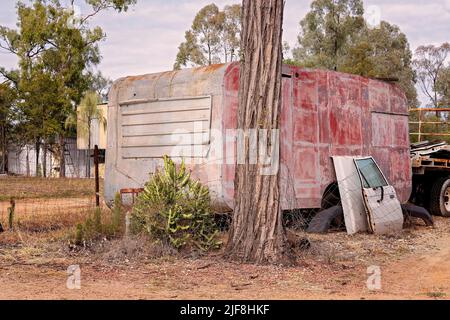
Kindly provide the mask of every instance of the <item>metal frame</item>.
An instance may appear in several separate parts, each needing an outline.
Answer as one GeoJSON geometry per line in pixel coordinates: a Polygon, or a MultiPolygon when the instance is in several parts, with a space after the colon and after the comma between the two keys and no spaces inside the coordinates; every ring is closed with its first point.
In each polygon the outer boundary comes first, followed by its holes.
{"type": "Polygon", "coordinates": [[[433,121],[428,122],[424,121],[421,121],[423,113],[426,112],[450,112],[450,108],[419,108],[415,109],[410,109],[409,112],[418,112],[419,114],[419,121],[411,121],[408,123],[413,124],[418,124],[419,126],[419,132],[411,132],[410,135],[413,135],[418,136],[418,141],[421,142],[422,140],[422,136],[427,136],[446,137],[450,137],[450,133],[444,134],[446,133],[428,133],[422,132],[422,125],[429,124],[443,125],[444,124],[450,124],[450,122],[446,121],[439,122],[433,121]]]}

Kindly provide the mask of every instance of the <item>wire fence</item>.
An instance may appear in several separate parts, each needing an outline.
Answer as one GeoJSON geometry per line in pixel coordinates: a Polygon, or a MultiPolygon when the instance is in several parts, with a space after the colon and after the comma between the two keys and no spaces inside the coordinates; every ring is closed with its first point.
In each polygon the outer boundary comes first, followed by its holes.
{"type": "Polygon", "coordinates": [[[84,197],[74,198],[52,198],[30,199],[20,199],[0,202],[0,222],[4,229],[9,229],[11,228],[31,232],[39,232],[52,231],[75,226],[79,223],[82,223],[96,208],[95,196],[84,197]]]}

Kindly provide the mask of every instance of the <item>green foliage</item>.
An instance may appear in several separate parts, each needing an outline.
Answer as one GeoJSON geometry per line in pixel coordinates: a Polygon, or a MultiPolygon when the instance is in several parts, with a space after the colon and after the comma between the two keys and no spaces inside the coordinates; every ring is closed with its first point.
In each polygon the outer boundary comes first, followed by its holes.
{"type": "Polygon", "coordinates": [[[352,41],[352,36],[356,34],[364,25],[364,19],[363,17],[364,11],[362,0],[316,0],[311,3],[311,10],[300,23],[302,29],[298,39],[300,45],[293,51],[294,59],[300,62],[307,67],[320,67],[332,70],[339,70],[343,58],[346,54],[349,45],[352,41]]]}
{"type": "Polygon", "coordinates": [[[113,238],[121,235],[123,230],[122,225],[122,216],[120,200],[115,203],[110,221],[111,222],[104,222],[103,212],[100,208],[96,208],[89,216],[84,223],[77,225],[74,234],[71,235],[71,242],[78,246],[87,244],[101,238],[113,238]]]}
{"type": "Polygon", "coordinates": [[[203,251],[220,247],[220,243],[216,239],[218,232],[211,211],[209,190],[199,182],[192,179],[183,162],[179,168],[166,156],[164,160],[164,171],[155,173],[145,186],[145,190],[139,196],[132,212],[131,219],[132,231],[136,233],[141,232],[148,233],[152,238],[169,244],[178,249],[188,246],[195,246],[203,251]]]}
{"type": "Polygon", "coordinates": [[[122,206],[122,201],[120,193],[116,193],[114,201],[113,212],[112,223],[113,229],[117,232],[119,232],[122,228],[123,221],[122,206]]]}
{"type": "Polygon", "coordinates": [[[94,228],[99,232],[101,232],[102,228],[101,214],[101,210],[100,208],[96,208],[96,210],[94,212],[94,228]]]}
{"type": "Polygon", "coordinates": [[[17,97],[16,92],[11,86],[6,83],[2,83],[0,86],[0,128],[6,127],[6,126],[10,125],[13,119],[14,113],[14,107],[17,97]]]}
{"type": "Polygon", "coordinates": [[[4,84],[0,84],[0,172],[6,169],[8,145],[14,138],[13,134],[14,130],[15,109],[16,103],[16,92],[12,86],[6,83],[2,83],[4,84]]]}
{"type": "Polygon", "coordinates": [[[104,77],[100,71],[98,73],[94,74],[91,75],[91,91],[93,91],[97,93],[97,94],[100,98],[100,103],[104,103],[108,101],[108,96],[109,90],[113,82],[111,79],[104,77]]]}
{"type": "Polygon", "coordinates": [[[75,244],[78,245],[82,245],[85,238],[84,233],[84,226],[82,224],[78,224],[76,228],[75,239],[75,244]]]}
{"type": "Polygon", "coordinates": [[[77,128],[81,136],[86,138],[88,142],[88,148],[91,149],[91,135],[90,137],[93,122],[98,121],[99,125],[106,127],[107,123],[106,121],[106,117],[103,113],[98,107],[101,101],[100,96],[96,92],[92,91],[88,91],[83,97],[77,110],[77,113],[72,115],[67,118],[65,126],[68,128],[72,127],[77,128]]]}
{"type": "Polygon", "coordinates": [[[130,5],[136,4],[137,0],[85,0],[85,1],[88,5],[92,6],[96,13],[106,9],[112,8],[120,12],[123,11],[127,11],[130,5]]]}
{"type": "Polygon", "coordinates": [[[383,20],[378,28],[363,28],[356,39],[356,41],[348,51],[348,53],[343,61],[341,71],[356,74],[367,77],[384,78],[399,78],[399,85],[405,93],[407,98],[409,107],[414,108],[418,106],[417,93],[415,86],[415,73],[412,67],[412,55],[407,38],[401,31],[398,26],[392,25],[383,20]]]}
{"type": "Polygon", "coordinates": [[[444,107],[448,106],[449,100],[450,63],[446,65],[447,58],[450,54],[450,43],[443,43],[442,45],[438,46],[431,45],[418,47],[415,53],[414,66],[416,70],[418,81],[422,91],[428,98],[432,107],[444,107]]]}
{"type": "Polygon", "coordinates": [[[329,69],[368,77],[383,78],[398,78],[400,86],[406,94],[409,106],[414,109],[418,104],[415,83],[415,73],[412,67],[412,55],[407,38],[397,26],[382,21],[378,27],[370,28],[366,23],[363,16],[364,12],[362,0],[315,0],[311,5],[311,10],[301,22],[302,31],[299,37],[299,45],[293,52],[295,61],[302,66],[329,69]]]}
{"type": "Polygon", "coordinates": [[[8,209],[8,225],[10,230],[12,230],[14,227],[15,209],[15,203],[14,199],[11,199],[10,203],[11,205],[8,209]]]}
{"type": "Polygon", "coordinates": [[[185,36],[185,41],[179,46],[179,50],[174,67],[176,70],[189,65],[196,66],[210,65],[216,63],[236,61],[239,56],[240,38],[240,30],[241,26],[240,19],[240,15],[241,5],[236,5],[226,6],[222,12],[215,4],[210,4],[201,9],[195,17],[190,30],[186,31],[185,36]]]}
{"type": "MultiPolygon", "coordinates": [[[[448,134],[450,131],[450,126],[448,122],[449,118],[448,114],[444,113],[427,112],[423,112],[421,121],[423,122],[420,129],[421,133],[421,141],[437,141],[435,140],[445,141],[450,144],[450,137],[446,136],[442,136],[428,135],[431,133],[435,134],[437,133],[448,134]]],[[[414,123],[410,125],[410,133],[419,133],[419,124],[414,123]]],[[[418,112],[411,112],[410,117],[410,121],[414,122],[418,122],[419,120],[418,112]]],[[[418,142],[419,135],[413,134],[415,135],[411,135],[411,142],[413,143],[418,142]]]]}
{"type": "Polygon", "coordinates": [[[436,88],[439,98],[439,105],[443,107],[450,107],[450,62],[447,67],[443,68],[440,72],[437,81],[436,88]]]}
{"type": "Polygon", "coordinates": [[[0,48],[16,56],[19,62],[17,70],[8,71],[0,67],[0,73],[15,89],[18,95],[14,122],[15,138],[15,144],[23,144],[36,143],[36,147],[43,142],[55,140],[57,136],[62,137],[69,133],[65,125],[68,118],[75,113],[75,106],[79,104],[86,91],[90,89],[98,90],[104,94],[104,88],[109,82],[99,74],[95,75],[91,70],[100,63],[101,58],[98,43],[106,37],[100,27],[89,27],[89,20],[100,12],[110,9],[118,11],[125,11],[137,0],[84,0],[65,2],[57,0],[33,0],[29,4],[19,1],[17,5],[17,29],[0,26],[0,48]],[[91,7],[93,11],[79,19],[74,19],[72,7],[63,7],[65,4],[91,7]]]}

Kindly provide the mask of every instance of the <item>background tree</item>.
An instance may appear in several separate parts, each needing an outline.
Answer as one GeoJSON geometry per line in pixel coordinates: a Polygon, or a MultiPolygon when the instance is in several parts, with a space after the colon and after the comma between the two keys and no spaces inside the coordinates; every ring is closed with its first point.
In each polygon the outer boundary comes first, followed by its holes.
{"type": "Polygon", "coordinates": [[[96,92],[98,96],[100,101],[98,102],[103,103],[104,103],[108,102],[108,98],[109,90],[111,87],[113,82],[110,78],[104,77],[100,71],[91,76],[91,90],[96,92]]]}
{"type": "Polygon", "coordinates": [[[447,72],[445,66],[446,60],[450,53],[450,43],[445,43],[440,46],[431,45],[418,47],[415,53],[414,65],[416,69],[419,84],[423,93],[429,98],[431,107],[440,107],[440,93],[439,91],[443,89],[445,94],[445,83],[443,82],[446,77],[447,72]],[[443,80],[440,80],[441,76],[443,80]]]}
{"type": "Polygon", "coordinates": [[[441,70],[441,72],[438,78],[437,85],[437,90],[439,98],[439,105],[445,107],[450,107],[450,64],[449,62],[448,66],[441,70]]]}
{"type": "MultiPolygon", "coordinates": [[[[279,129],[281,104],[282,64],[282,32],[284,0],[243,0],[241,49],[242,53],[240,76],[238,117],[238,128],[245,130],[254,129],[266,129],[270,131],[279,129]]],[[[227,254],[232,258],[244,261],[262,263],[279,263],[286,257],[285,244],[286,237],[282,221],[282,214],[280,206],[279,173],[271,176],[262,175],[263,164],[250,165],[250,147],[247,140],[244,148],[245,164],[237,164],[235,183],[235,205],[231,230],[227,247],[227,254]]],[[[276,141],[257,141],[266,144],[269,150],[280,144],[276,141]]]]}
{"type": "Polygon", "coordinates": [[[236,4],[234,5],[226,6],[223,11],[224,15],[224,25],[221,37],[224,48],[224,63],[232,62],[238,59],[240,50],[241,15],[241,5],[236,4]]]}
{"type": "Polygon", "coordinates": [[[362,0],[315,0],[311,5],[311,10],[301,22],[301,32],[298,39],[298,47],[293,50],[293,64],[308,67],[321,68],[376,78],[394,78],[399,80],[399,84],[406,94],[408,105],[412,108],[416,107],[418,103],[415,85],[415,74],[412,64],[412,55],[407,38],[398,27],[382,20],[380,25],[371,29],[364,20],[364,9],[362,0]]]}
{"type": "Polygon", "coordinates": [[[240,5],[226,6],[222,12],[215,4],[210,4],[201,9],[197,14],[190,29],[185,34],[185,41],[180,44],[174,67],[176,69],[188,66],[203,66],[218,63],[235,61],[239,55],[240,31],[240,5]]]}
{"type": "MultiPolygon", "coordinates": [[[[91,0],[81,1],[92,7],[93,11],[85,16],[76,17],[71,7],[67,8],[62,6],[59,0],[36,1],[28,6],[21,2],[17,3],[18,29],[0,27],[0,48],[16,55],[19,60],[18,70],[14,72],[9,72],[0,67],[0,72],[4,78],[15,85],[19,94],[19,101],[18,105],[20,124],[23,134],[19,136],[28,141],[34,141],[36,148],[36,173],[39,173],[39,152],[42,143],[44,147],[43,168],[45,176],[47,144],[51,140],[58,140],[58,150],[60,166],[60,176],[65,177],[65,141],[66,131],[65,124],[68,117],[75,112],[75,107],[80,101],[84,93],[89,89],[94,78],[89,70],[100,62],[98,43],[105,37],[100,27],[90,28],[87,21],[100,12],[112,8],[119,11],[125,10],[136,0],[91,0]]],[[[72,7],[77,1],[70,1],[72,7]]]]}
{"type": "Polygon", "coordinates": [[[319,67],[334,70],[340,70],[341,66],[346,55],[349,47],[353,41],[353,35],[357,35],[359,31],[364,25],[364,10],[362,0],[314,0],[311,4],[311,9],[306,16],[300,23],[301,28],[301,32],[298,38],[298,47],[293,50],[294,60],[300,64],[307,67],[319,67]]]}
{"type": "Polygon", "coordinates": [[[14,89],[7,83],[2,83],[0,86],[0,172],[8,172],[7,162],[8,148],[8,143],[11,138],[11,132],[13,128],[14,107],[16,100],[16,93],[14,89]]]}
{"type": "MultiPolygon", "coordinates": [[[[101,98],[97,92],[93,91],[88,91],[82,99],[80,104],[77,109],[77,113],[70,116],[66,121],[66,128],[76,128],[82,137],[86,137],[88,142],[88,151],[92,150],[92,126],[95,120],[98,122],[99,127],[103,126],[105,129],[107,124],[106,119],[106,115],[104,115],[102,109],[98,108],[99,103],[101,102],[101,98]]],[[[90,151],[86,155],[86,178],[89,178],[91,175],[91,160],[90,151]]]]}
{"type": "MultiPolygon", "coordinates": [[[[416,70],[418,81],[422,92],[429,100],[428,106],[436,108],[441,107],[448,107],[450,102],[449,96],[450,78],[450,64],[446,66],[446,61],[450,53],[450,43],[445,43],[440,46],[429,45],[427,46],[421,46],[416,50],[414,62],[414,66],[416,70]]],[[[421,126],[422,140],[435,140],[437,136],[427,136],[427,133],[443,133],[447,134],[449,131],[449,126],[443,120],[448,121],[448,114],[436,111],[434,114],[430,113],[421,113],[421,119],[417,112],[411,115],[414,121],[433,122],[430,124],[424,124],[421,126]]],[[[419,126],[413,124],[411,130],[418,132],[419,126]]],[[[450,138],[443,136],[437,138],[450,142],[450,138]]]]}
{"type": "Polygon", "coordinates": [[[414,108],[418,106],[417,93],[415,86],[415,72],[412,66],[412,53],[406,35],[402,33],[398,26],[392,25],[383,20],[377,28],[370,28],[365,25],[354,37],[354,43],[350,45],[347,51],[347,55],[342,59],[342,64],[339,71],[360,75],[365,77],[380,78],[393,78],[398,79],[399,86],[402,88],[406,95],[409,107],[414,108]]]}

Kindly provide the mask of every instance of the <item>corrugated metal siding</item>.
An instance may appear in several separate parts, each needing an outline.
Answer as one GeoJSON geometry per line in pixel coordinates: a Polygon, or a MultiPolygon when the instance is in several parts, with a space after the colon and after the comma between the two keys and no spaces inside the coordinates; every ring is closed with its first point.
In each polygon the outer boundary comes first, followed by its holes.
{"type": "MultiPolygon", "coordinates": [[[[13,174],[27,176],[25,175],[36,176],[36,158],[35,146],[29,145],[21,148],[12,146],[9,150],[8,155],[8,167],[9,173],[13,174]]],[[[65,140],[67,152],[69,153],[66,156],[66,177],[71,178],[85,178],[86,174],[87,150],[77,150],[77,139],[67,138],[65,140]]],[[[49,152],[47,154],[47,172],[49,177],[59,177],[59,162],[56,156],[49,152]]],[[[42,166],[43,150],[41,147],[40,152],[40,162],[42,166]]],[[[93,161],[91,158],[91,169],[93,166],[93,161]]],[[[94,171],[92,168],[91,175],[93,175],[94,171]]]]}

